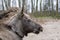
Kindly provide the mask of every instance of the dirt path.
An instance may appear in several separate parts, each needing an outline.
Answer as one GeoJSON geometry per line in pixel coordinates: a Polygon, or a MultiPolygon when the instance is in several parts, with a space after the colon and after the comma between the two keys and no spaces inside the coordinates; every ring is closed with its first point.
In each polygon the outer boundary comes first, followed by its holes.
{"type": "Polygon", "coordinates": [[[26,37],[22,40],[60,40],[60,20],[55,21],[51,20],[53,21],[48,21],[43,24],[40,24],[43,26],[44,30],[44,31],[37,35],[32,33],[31,33],[26,37]]]}

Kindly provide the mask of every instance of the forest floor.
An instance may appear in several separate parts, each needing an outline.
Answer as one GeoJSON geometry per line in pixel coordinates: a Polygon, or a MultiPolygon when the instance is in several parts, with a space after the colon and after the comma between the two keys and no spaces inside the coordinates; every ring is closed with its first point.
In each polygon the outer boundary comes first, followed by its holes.
{"type": "Polygon", "coordinates": [[[37,35],[32,33],[28,34],[28,36],[23,38],[23,40],[60,40],[60,19],[47,18],[42,18],[44,19],[36,18],[38,19],[34,18],[36,19],[32,19],[37,22],[41,25],[42,25],[43,29],[43,32],[41,32],[37,35]]]}

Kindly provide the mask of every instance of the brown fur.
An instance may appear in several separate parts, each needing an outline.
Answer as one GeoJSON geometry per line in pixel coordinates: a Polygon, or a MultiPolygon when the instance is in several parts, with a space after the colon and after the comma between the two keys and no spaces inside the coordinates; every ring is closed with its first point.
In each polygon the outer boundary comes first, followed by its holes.
{"type": "Polygon", "coordinates": [[[9,9],[2,11],[4,10],[0,11],[0,19],[10,16],[9,14],[12,12],[16,12],[20,9],[16,7],[12,7],[8,8],[9,9]]]}
{"type": "Polygon", "coordinates": [[[7,28],[6,29],[6,25],[4,24],[0,24],[0,39],[3,40],[21,40],[21,38],[20,38],[13,32],[7,28]]]}
{"type": "Polygon", "coordinates": [[[19,8],[15,7],[11,7],[7,10],[3,11],[0,12],[0,15],[4,15],[2,17],[2,19],[0,19],[0,24],[3,23],[8,20],[13,16],[18,13],[19,8]],[[9,15],[6,17],[4,16],[9,15]]]}

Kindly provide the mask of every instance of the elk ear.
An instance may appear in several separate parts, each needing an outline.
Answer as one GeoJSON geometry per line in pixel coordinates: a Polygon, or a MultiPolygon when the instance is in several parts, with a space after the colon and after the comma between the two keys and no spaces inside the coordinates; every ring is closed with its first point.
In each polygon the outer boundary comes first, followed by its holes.
{"type": "Polygon", "coordinates": [[[21,13],[21,17],[25,16],[24,15],[24,4],[25,4],[24,0],[23,1],[21,13]]]}
{"type": "Polygon", "coordinates": [[[23,11],[24,13],[24,7],[22,7],[21,13],[21,17],[25,16],[24,15],[23,11]]]}

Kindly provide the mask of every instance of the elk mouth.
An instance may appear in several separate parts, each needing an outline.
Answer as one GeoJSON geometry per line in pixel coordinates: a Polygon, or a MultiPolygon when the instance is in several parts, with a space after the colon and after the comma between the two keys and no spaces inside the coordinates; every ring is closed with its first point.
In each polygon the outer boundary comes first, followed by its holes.
{"type": "Polygon", "coordinates": [[[39,31],[36,31],[33,33],[38,34],[39,34],[39,31]]]}
{"type": "Polygon", "coordinates": [[[43,28],[41,27],[42,28],[34,29],[33,33],[38,34],[41,32],[43,32],[43,28]]]}
{"type": "Polygon", "coordinates": [[[33,33],[38,34],[39,34],[40,31],[35,29],[33,32],[33,33]]]}
{"type": "Polygon", "coordinates": [[[33,33],[38,34],[41,32],[43,32],[43,30],[39,30],[41,31],[33,31],[33,33]]]}

